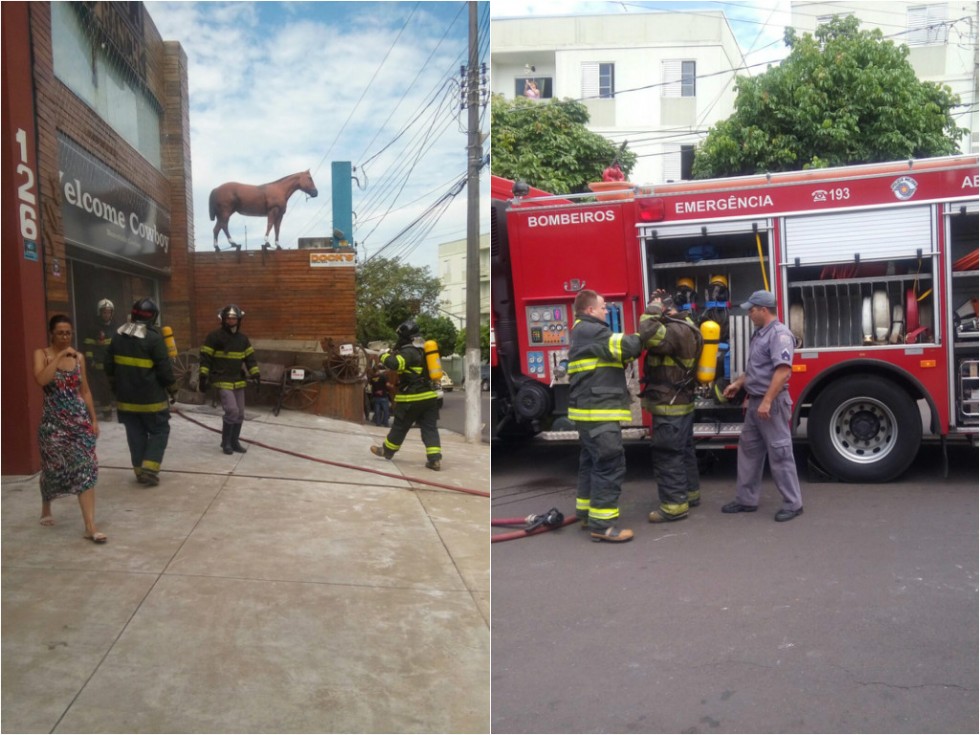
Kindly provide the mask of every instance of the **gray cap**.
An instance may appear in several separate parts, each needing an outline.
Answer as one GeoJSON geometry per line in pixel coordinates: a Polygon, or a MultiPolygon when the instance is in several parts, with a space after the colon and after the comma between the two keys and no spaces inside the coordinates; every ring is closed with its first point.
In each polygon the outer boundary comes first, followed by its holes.
{"type": "Polygon", "coordinates": [[[747,310],[754,306],[773,308],[776,306],[776,300],[774,294],[765,290],[760,290],[753,293],[745,303],[741,304],[741,308],[747,310]]]}

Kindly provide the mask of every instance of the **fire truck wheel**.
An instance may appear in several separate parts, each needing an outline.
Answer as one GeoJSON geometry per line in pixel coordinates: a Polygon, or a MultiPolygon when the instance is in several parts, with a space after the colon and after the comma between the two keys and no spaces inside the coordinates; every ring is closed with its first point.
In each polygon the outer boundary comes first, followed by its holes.
{"type": "Polygon", "coordinates": [[[921,420],[915,403],[907,392],[890,380],[877,377],[857,377],[849,376],[828,386],[815,400],[809,416],[807,432],[811,448],[817,460],[827,472],[846,482],[888,482],[904,472],[916,457],[921,443],[921,420]]]}
{"type": "Polygon", "coordinates": [[[515,410],[524,420],[535,420],[545,417],[552,409],[551,396],[547,388],[534,380],[527,380],[518,390],[515,400],[515,410]]]}

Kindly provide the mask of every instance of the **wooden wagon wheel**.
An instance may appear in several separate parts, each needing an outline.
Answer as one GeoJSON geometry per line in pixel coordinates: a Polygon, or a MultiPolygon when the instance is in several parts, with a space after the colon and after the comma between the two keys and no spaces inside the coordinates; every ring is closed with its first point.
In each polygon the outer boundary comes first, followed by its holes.
{"type": "MultiPolygon", "coordinates": [[[[294,410],[306,410],[315,405],[320,391],[320,383],[316,381],[310,382],[292,382],[287,377],[284,381],[282,390],[280,406],[294,410]]],[[[288,376],[293,369],[307,369],[300,366],[289,368],[283,375],[288,376]]]]}
{"type": "Polygon", "coordinates": [[[178,357],[172,359],[171,363],[175,381],[180,388],[196,388],[197,381],[195,372],[196,370],[197,360],[191,360],[196,357],[195,353],[188,351],[178,354],[178,357]],[[192,377],[194,378],[192,386],[192,377]]]}
{"type": "Polygon", "coordinates": [[[364,379],[368,365],[368,356],[364,349],[357,345],[347,344],[333,347],[324,362],[324,367],[334,379],[341,383],[354,383],[364,379]]]}

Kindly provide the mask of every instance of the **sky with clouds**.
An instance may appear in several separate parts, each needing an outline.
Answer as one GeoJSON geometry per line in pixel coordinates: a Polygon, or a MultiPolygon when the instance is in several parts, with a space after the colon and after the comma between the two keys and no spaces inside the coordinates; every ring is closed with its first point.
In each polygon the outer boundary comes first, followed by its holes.
{"type": "MultiPolygon", "coordinates": [[[[437,244],[466,238],[466,188],[458,183],[466,177],[467,112],[460,109],[460,67],[468,62],[469,28],[468,2],[145,2],[146,7],[163,40],[180,42],[188,58],[195,243],[197,250],[211,250],[214,224],[207,215],[210,190],[229,180],[259,185],[308,168],[320,193],[313,199],[298,191],[289,201],[279,236],[283,247],[295,247],[298,237],[328,236],[332,233],[331,161],[350,161],[355,169],[353,186],[354,234],[361,255],[395,257],[437,273],[437,244]]],[[[232,238],[254,250],[262,245],[266,219],[236,215],[228,223],[232,238]]],[[[489,63],[489,3],[478,2],[479,61],[489,63]]],[[[481,197],[489,198],[489,173],[481,174],[481,197]]],[[[489,117],[481,112],[481,130],[488,133],[489,117]]],[[[488,214],[481,215],[481,231],[489,231],[488,214]]],[[[218,245],[228,247],[222,232],[218,245]]]]}

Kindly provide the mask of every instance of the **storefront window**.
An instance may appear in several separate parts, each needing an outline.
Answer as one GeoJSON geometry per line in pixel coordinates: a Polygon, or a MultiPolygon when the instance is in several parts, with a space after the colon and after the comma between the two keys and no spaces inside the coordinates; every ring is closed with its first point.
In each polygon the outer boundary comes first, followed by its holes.
{"type": "Polygon", "coordinates": [[[70,2],[51,2],[52,46],[55,75],[81,99],[96,111],[113,129],[157,168],[161,168],[160,137],[160,113],[153,99],[131,71],[116,63],[99,47],[93,54],[92,33],[87,31],[79,14],[70,2]]]}

